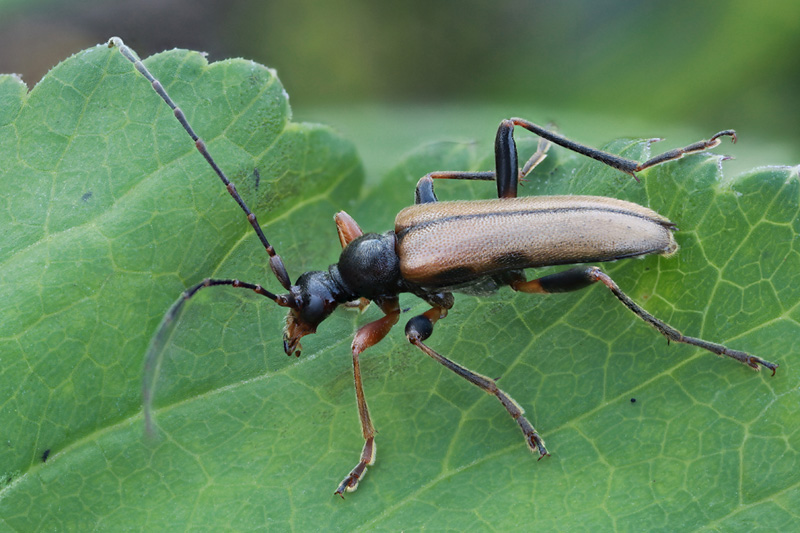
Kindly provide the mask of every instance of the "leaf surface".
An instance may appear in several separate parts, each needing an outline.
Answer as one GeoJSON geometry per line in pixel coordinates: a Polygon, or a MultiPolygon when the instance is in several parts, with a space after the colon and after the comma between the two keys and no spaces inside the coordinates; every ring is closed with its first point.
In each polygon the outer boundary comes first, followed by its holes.
{"type": "MultiPolygon", "coordinates": [[[[556,148],[528,180],[521,194],[592,194],[619,197],[649,206],[676,222],[681,251],[672,258],[651,257],[603,265],[624,291],[656,315],[686,333],[746,350],[782,365],[774,379],[684,345],[670,346],[601,287],[545,298],[502,291],[488,298],[457,295],[454,310],[438,324],[429,345],[477,372],[494,377],[527,411],[553,455],[537,463],[497,401],[428,359],[405,341],[401,326],[362,356],[365,389],[378,434],[378,462],[346,503],[331,495],[339,480],[355,465],[362,443],[353,393],[349,345],[355,328],[381,315],[373,306],[362,316],[340,309],[305,341],[302,358],[286,358],[280,342],[284,311],[253,293],[220,288],[203,291],[189,303],[167,346],[155,403],[160,435],[144,439],[140,403],[141,369],[147,345],[165,311],[185,288],[207,277],[234,277],[278,290],[262,248],[243,216],[161,100],[117,50],[102,46],[77,54],[54,69],[30,93],[13,77],[0,78],[0,148],[3,159],[2,297],[0,395],[0,523],[13,530],[149,529],[475,529],[614,529],[641,530],[786,528],[800,509],[797,351],[800,274],[797,168],[764,168],[729,180],[719,172],[719,156],[697,155],[644,172],[641,182],[556,148]]],[[[380,187],[361,195],[361,166],[352,146],[325,127],[293,123],[284,91],[273,72],[241,59],[208,64],[199,54],[172,50],[145,61],[186,113],[260,220],[294,280],[304,270],[324,268],[337,259],[339,245],[331,215],[342,208],[354,215],[365,231],[387,231],[397,211],[412,201],[415,180],[433,169],[491,169],[490,145],[438,144],[418,149],[386,176],[380,187]]],[[[493,184],[436,183],[440,200],[492,196],[493,184]]],[[[644,158],[645,143],[618,140],[605,148],[632,158],[644,158]]],[[[401,323],[427,307],[405,294],[401,323]]],[[[520,152],[528,154],[535,146],[523,138],[520,152]]]]}

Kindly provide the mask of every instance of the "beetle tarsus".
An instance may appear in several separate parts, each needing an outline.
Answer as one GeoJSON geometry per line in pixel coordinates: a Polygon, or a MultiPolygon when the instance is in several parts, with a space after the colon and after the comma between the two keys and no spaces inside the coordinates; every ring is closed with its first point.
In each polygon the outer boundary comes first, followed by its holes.
{"type": "Polygon", "coordinates": [[[338,495],[344,499],[344,492],[353,492],[357,489],[360,482],[366,474],[367,470],[367,466],[373,465],[376,458],[376,447],[374,441],[374,437],[368,437],[365,442],[359,463],[354,467],[342,481],[333,494],[338,495]]]}
{"type": "Polygon", "coordinates": [[[730,129],[721,131],[711,136],[708,140],[695,142],[682,148],[673,149],[651,158],[645,162],[640,164],[633,169],[634,173],[650,167],[658,165],[665,162],[679,159],[687,155],[696,153],[716,147],[721,143],[721,137],[728,136],[732,137],[732,142],[736,143],[736,135],[735,130],[730,129]]]}
{"type": "Polygon", "coordinates": [[[767,361],[755,356],[750,355],[743,352],[746,357],[746,364],[747,364],[756,371],[760,371],[762,366],[772,371],[771,377],[775,375],[777,368],[781,365],[767,361]]]}
{"type": "Polygon", "coordinates": [[[731,142],[735,144],[737,141],[737,136],[735,130],[730,129],[728,130],[724,130],[717,133],[710,138],[708,142],[712,142],[717,140],[723,136],[727,136],[731,137],[731,142]]]}

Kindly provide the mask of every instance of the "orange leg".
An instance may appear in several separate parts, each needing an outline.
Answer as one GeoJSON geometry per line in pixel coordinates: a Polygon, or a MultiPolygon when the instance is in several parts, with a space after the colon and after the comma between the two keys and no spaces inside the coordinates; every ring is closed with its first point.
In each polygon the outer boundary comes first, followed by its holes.
{"type": "Polygon", "coordinates": [[[374,464],[376,456],[376,449],[374,440],[375,430],[370,418],[369,412],[363,389],[360,369],[359,356],[366,349],[380,342],[398,321],[400,312],[398,299],[394,297],[383,301],[379,304],[385,316],[361,327],[356,334],[352,344],[352,350],[355,388],[362,433],[365,442],[359,462],[341,482],[335,493],[343,497],[344,491],[351,492],[356,490],[360,481],[366,473],[368,466],[374,464]]]}
{"type": "Polygon", "coordinates": [[[363,232],[355,220],[350,215],[343,211],[341,211],[334,215],[334,220],[337,226],[337,230],[342,248],[345,248],[350,242],[363,235],[363,232]]]}
{"type": "MultiPolygon", "coordinates": [[[[342,248],[345,248],[350,242],[363,235],[363,232],[355,220],[350,215],[343,211],[339,211],[333,218],[337,226],[337,231],[342,248]]],[[[355,301],[346,303],[345,306],[349,308],[358,308],[359,312],[363,312],[369,305],[370,301],[362,297],[355,301]]]]}

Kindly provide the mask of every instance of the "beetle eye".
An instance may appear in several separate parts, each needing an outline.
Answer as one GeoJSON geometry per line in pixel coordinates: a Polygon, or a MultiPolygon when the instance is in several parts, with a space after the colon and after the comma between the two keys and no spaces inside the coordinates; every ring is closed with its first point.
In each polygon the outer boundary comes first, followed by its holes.
{"type": "Polygon", "coordinates": [[[313,295],[309,295],[302,308],[300,311],[302,318],[307,323],[315,325],[321,322],[324,317],[324,302],[319,296],[313,295]]]}

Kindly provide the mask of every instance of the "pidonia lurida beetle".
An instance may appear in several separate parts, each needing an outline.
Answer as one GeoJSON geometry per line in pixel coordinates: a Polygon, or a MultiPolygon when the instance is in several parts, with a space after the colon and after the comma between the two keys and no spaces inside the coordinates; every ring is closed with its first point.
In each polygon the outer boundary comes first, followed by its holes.
{"type": "Polygon", "coordinates": [[[153,377],[161,349],[163,332],[176,320],[186,302],[203,288],[220,286],[248,289],[289,310],[282,338],[286,355],[301,355],[301,338],[316,332],[318,327],[339,305],[365,307],[371,300],[385,315],[357,329],[351,348],[356,397],[364,443],[359,460],[336,488],[335,495],[354,490],[376,459],[375,431],[363,391],[359,355],[383,339],[400,319],[399,293],[411,293],[431,305],[427,311],[408,320],[404,329],[408,341],[443,366],[497,398],[522,431],[527,446],[541,458],[549,454],[543,439],[524,414],[524,410],[490,378],[469,370],[425,344],[438,320],[445,317],[454,303],[453,292],[488,293],[505,286],[519,292],[545,294],[575,291],[600,282],[628,309],[673,342],[686,343],[738,361],[758,370],[762,365],[774,373],[779,365],[714,342],[687,336],[644,310],[624,293],[610,277],[596,266],[578,266],[529,281],[523,271],[538,267],[604,262],[653,254],[669,256],[677,251],[674,223],[649,208],[618,199],[593,196],[559,196],[517,197],[518,183],[544,159],[551,142],[594,159],[634,177],[645,169],[718,146],[724,136],[736,140],[734,130],[723,130],[708,139],[660,154],[642,163],[582,145],[521,118],[502,120],[495,138],[495,170],[483,172],[432,171],[417,182],[414,204],[397,213],[394,229],[384,233],[364,233],[355,220],[342,210],[334,216],[342,249],[338,262],[325,270],[302,273],[293,284],[283,262],[263,232],[257,220],[174,101],[133,52],[119,38],[112,38],[108,45],[117,48],[151,84],[157,94],[173,109],[174,114],[242,211],[268,253],[270,267],[286,294],[276,294],[257,284],[231,279],[206,279],[187,289],[167,313],[146,355],[143,395],[146,428],[152,430],[153,377]],[[440,202],[434,191],[434,179],[494,181],[498,190],[496,199],[440,202]],[[518,126],[541,137],[537,150],[520,169],[513,131],[518,126]]]}

